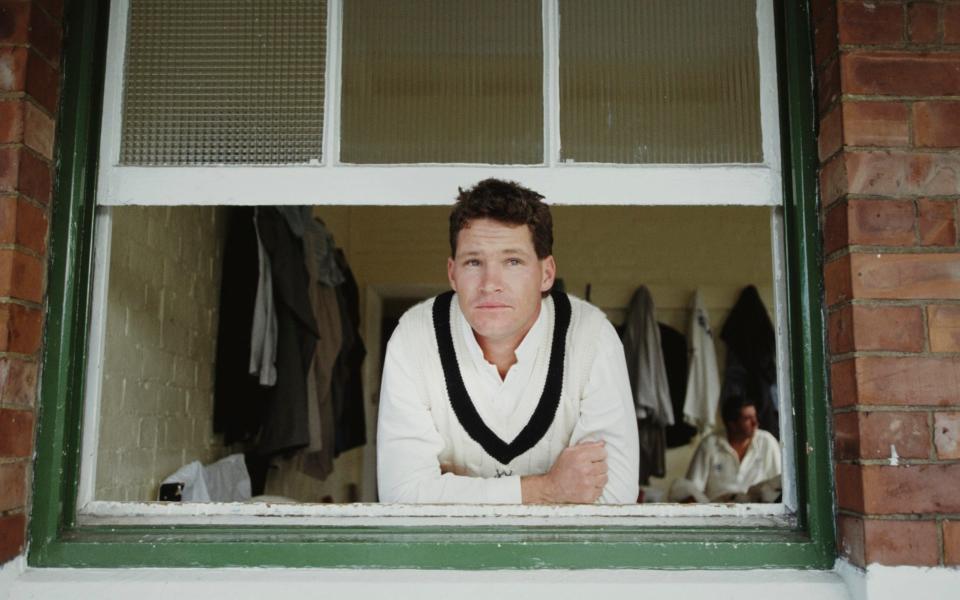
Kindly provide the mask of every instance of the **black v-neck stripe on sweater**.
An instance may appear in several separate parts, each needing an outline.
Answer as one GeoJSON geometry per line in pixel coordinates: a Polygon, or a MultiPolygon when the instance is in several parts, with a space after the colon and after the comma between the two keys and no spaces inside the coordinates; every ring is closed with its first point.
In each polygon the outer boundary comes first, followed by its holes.
{"type": "Polygon", "coordinates": [[[432,313],[435,332],[448,395],[453,411],[461,425],[472,439],[478,443],[488,454],[504,465],[535,446],[546,434],[554,420],[561,396],[563,380],[566,336],[571,317],[571,305],[565,293],[555,291],[551,293],[554,302],[555,314],[551,351],[546,380],[539,402],[530,419],[514,440],[508,443],[499,438],[487,425],[479,414],[466,389],[459,367],[451,333],[450,307],[454,292],[450,291],[440,295],[434,301],[432,313]]]}

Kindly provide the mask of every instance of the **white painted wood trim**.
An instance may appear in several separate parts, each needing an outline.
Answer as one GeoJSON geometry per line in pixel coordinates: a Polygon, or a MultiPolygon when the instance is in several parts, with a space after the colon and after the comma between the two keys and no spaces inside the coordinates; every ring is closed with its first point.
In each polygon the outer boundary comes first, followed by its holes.
{"type": "Polygon", "coordinates": [[[776,353],[777,383],[779,399],[779,412],[780,438],[782,446],[782,487],[783,501],[790,510],[796,512],[798,504],[796,478],[795,430],[794,424],[795,414],[791,386],[792,378],[790,336],[788,317],[789,300],[787,294],[787,284],[783,208],[776,207],[771,210],[771,248],[773,269],[774,319],[776,353]]]}
{"type": "Polygon", "coordinates": [[[781,178],[782,169],[779,102],[775,29],[774,0],[757,0],[757,15],[759,75],[760,111],[763,161],[775,174],[777,181],[781,178]]]}
{"type": "Polygon", "coordinates": [[[543,84],[544,106],[544,163],[551,167],[560,163],[561,148],[560,125],[560,92],[559,45],[560,27],[559,0],[542,0],[542,15],[544,50],[544,75],[543,84]]]}
{"type": "Polygon", "coordinates": [[[339,163],[340,149],[341,117],[341,95],[342,49],[342,17],[343,11],[342,0],[327,0],[327,33],[324,108],[324,120],[322,158],[322,163],[328,167],[339,163]]]}
{"type": "Polygon", "coordinates": [[[770,206],[780,204],[781,195],[779,175],[767,167],[742,165],[629,167],[575,164],[541,167],[462,165],[295,167],[114,167],[101,182],[99,205],[225,205],[303,204],[360,205],[450,205],[458,189],[489,177],[499,177],[517,181],[540,192],[553,204],[586,205],[725,205],[770,206]]]}
{"type": "Polygon", "coordinates": [[[98,189],[106,189],[115,175],[115,169],[119,162],[122,125],[122,96],[124,76],[124,65],[127,34],[129,22],[129,0],[116,0],[110,3],[109,27],[105,71],[98,168],[98,189]]]}
{"type": "Polygon", "coordinates": [[[109,271],[112,234],[112,216],[110,207],[96,208],[96,227],[93,254],[93,282],[90,303],[89,337],[85,373],[84,403],[80,469],[78,487],[77,506],[81,509],[95,498],[96,475],[100,428],[100,407],[107,313],[108,309],[109,271]]]}
{"type": "Polygon", "coordinates": [[[142,503],[95,501],[87,504],[77,517],[80,525],[161,524],[187,524],[257,525],[276,524],[328,526],[426,526],[455,525],[474,526],[489,525],[614,526],[712,526],[743,527],[791,527],[796,525],[796,517],[781,504],[706,504],[702,505],[658,504],[613,506],[609,505],[444,505],[223,503],[142,503]]]}

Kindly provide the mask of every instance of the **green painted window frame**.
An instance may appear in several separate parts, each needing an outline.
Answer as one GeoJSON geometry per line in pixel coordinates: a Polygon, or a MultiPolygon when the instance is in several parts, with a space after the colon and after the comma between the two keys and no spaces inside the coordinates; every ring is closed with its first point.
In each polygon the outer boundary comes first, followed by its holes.
{"type": "Polygon", "coordinates": [[[78,526],[76,516],[87,325],[89,316],[97,163],[109,0],[68,2],[64,78],[58,125],[58,169],[53,204],[46,322],[28,564],[37,567],[120,567],[251,566],[462,569],[525,568],[831,568],[835,557],[832,476],[828,422],[820,240],[809,2],[776,2],[785,203],[784,216],[788,289],[787,300],[796,437],[798,511],[796,528],[584,526],[374,526],[370,527],[270,526],[78,526]]]}

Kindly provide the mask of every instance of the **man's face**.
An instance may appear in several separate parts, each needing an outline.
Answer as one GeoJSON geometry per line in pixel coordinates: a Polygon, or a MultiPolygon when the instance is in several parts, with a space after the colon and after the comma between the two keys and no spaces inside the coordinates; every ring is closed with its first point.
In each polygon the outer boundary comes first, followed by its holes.
{"type": "Polygon", "coordinates": [[[739,418],[727,424],[730,434],[734,437],[741,439],[752,438],[758,428],[758,420],[755,406],[744,406],[741,409],[739,418]]]}
{"type": "Polygon", "coordinates": [[[482,345],[486,342],[511,342],[517,346],[538,316],[542,293],[550,289],[555,278],[555,263],[552,256],[539,260],[534,249],[531,231],[528,226],[507,224],[489,219],[471,220],[458,234],[456,256],[448,260],[447,270],[451,287],[457,292],[460,307],[482,345]]]}

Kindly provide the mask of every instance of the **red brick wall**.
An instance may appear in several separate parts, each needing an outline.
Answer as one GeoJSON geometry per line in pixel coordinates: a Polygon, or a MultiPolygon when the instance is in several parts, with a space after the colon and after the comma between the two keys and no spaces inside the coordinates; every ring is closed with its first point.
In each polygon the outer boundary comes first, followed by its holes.
{"type": "Polygon", "coordinates": [[[18,554],[23,548],[28,510],[42,324],[51,193],[54,128],[58,98],[63,6],[60,0],[11,1],[0,0],[0,564],[18,554]]]}
{"type": "Polygon", "coordinates": [[[813,0],[820,125],[822,214],[838,509],[838,543],[841,553],[857,564],[924,565],[960,565],[960,521],[950,518],[960,513],[960,326],[960,245],[957,240],[960,188],[960,1],[813,0]]]}

